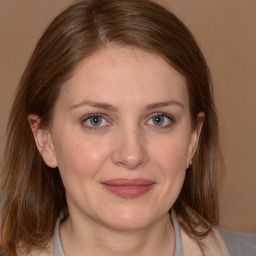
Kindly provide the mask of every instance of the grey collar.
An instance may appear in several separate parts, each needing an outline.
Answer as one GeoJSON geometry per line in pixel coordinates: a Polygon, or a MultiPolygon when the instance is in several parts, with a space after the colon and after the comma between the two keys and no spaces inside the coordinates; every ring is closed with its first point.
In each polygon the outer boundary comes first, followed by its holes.
{"type": "MultiPolygon", "coordinates": [[[[171,214],[171,218],[174,226],[175,236],[175,241],[176,239],[175,245],[175,249],[174,256],[183,256],[183,250],[182,243],[181,239],[180,228],[176,214],[172,209],[171,214]]],[[[56,223],[53,239],[53,256],[65,256],[60,238],[59,227],[60,221],[61,219],[59,218],[56,223]]]]}

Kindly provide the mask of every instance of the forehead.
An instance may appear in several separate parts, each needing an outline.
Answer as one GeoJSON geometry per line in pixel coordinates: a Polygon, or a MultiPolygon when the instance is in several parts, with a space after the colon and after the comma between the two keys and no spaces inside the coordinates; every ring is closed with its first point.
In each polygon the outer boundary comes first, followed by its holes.
{"type": "Polygon", "coordinates": [[[71,79],[63,86],[59,96],[59,100],[71,105],[84,100],[94,100],[107,102],[115,104],[135,103],[148,104],[159,101],[177,100],[187,104],[188,102],[188,93],[185,78],[162,58],[154,53],[150,53],[140,49],[124,47],[110,47],[99,50],[91,56],[84,59],[76,68],[71,79]]]}

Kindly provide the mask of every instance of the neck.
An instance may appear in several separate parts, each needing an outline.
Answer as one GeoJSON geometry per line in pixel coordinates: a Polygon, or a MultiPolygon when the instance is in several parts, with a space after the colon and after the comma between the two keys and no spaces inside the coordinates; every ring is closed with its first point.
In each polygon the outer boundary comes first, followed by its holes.
{"type": "Polygon", "coordinates": [[[133,256],[143,255],[152,256],[163,256],[167,255],[169,256],[174,254],[175,242],[175,235],[173,226],[169,214],[167,214],[149,226],[142,229],[129,231],[117,230],[91,222],[86,222],[82,223],[75,218],[70,217],[60,225],[60,233],[64,251],[66,256],[75,255],[79,256],[82,255],[92,255],[99,256],[97,255],[116,256],[114,255],[133,256]]]}

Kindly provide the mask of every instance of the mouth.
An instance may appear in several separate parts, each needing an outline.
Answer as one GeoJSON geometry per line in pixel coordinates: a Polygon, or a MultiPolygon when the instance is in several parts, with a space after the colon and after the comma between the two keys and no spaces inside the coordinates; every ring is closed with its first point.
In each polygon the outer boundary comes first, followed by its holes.
{"type": "Polygon", "coordinates": [[[152,181],[144,179],[113,179],[102,182],[101,183],[106,189],[117,196],[121,197],[122,198],[130,199],[138,197],[146,193],[152,189],[156,183],[152,181]]]}

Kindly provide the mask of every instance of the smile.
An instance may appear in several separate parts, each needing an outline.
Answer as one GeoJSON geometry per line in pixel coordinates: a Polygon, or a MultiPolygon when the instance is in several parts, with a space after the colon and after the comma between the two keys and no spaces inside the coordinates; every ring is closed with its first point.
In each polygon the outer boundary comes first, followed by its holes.
{"type": "Polygon", "coordinates": [[[114,179],[106,181],[100,183],[107,189],[107,190],[116,195],[122,198],[126,198],[129,199],[138,197],[146,193],[152,189],[156,183],[152,181],[144,179],[114,179]]]}

